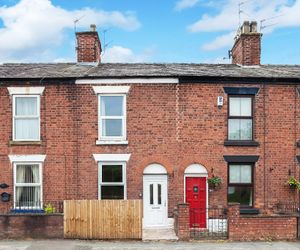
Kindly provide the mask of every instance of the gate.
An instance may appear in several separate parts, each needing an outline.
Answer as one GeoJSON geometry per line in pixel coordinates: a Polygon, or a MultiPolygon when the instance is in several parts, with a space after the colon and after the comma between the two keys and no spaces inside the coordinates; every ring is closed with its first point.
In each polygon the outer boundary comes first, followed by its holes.
{"type": "Polygon", "coordinates": [[[205,227],[200,224],[195,224],[191,225],[190,232],[190,237],[193,239],[228,239],[227,218],[227,208],[222,208],[210,207],[208,208],[190,208],[190,214],[191,220],[196,221],[196,218],[203,217],[205,216],[207,218],[205,227]]]}
{"type": "Polygon", "coordinates": [[[64,202],[64,238],[81,239],[142,239],[142,200],[69,200],[64,202]]]}

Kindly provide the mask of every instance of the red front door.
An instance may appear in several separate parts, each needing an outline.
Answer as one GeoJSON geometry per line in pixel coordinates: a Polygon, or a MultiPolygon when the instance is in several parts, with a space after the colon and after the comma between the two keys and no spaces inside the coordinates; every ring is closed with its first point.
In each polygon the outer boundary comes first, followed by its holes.
{"type": "Polygon", "coordinates": [[[206,228],[206,177],[186,177],[186,202],[190,204],[190,227],[193,228],[206,228]]]}

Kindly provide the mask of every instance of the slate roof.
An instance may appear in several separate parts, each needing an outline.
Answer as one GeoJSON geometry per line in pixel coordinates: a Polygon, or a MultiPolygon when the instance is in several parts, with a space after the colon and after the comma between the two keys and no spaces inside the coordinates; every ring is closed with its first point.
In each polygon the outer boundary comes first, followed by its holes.
{"type": "Polygon", "coordinates": [[[138,77],[217,77],[240,78],[257,78],[280,79],[295,79],[300,80],[300,65],[267,65],[248,67],[244,67],[232,64],[198,64],[176,63],[157,64],[141,63],[126,64],[116,63],[102,63],[99,65],[94,65],[71,63],[38,63],[30,64],[4,64],[0,65],[0,79],[13,79],[68,78],[115,78],[138,77]]]}

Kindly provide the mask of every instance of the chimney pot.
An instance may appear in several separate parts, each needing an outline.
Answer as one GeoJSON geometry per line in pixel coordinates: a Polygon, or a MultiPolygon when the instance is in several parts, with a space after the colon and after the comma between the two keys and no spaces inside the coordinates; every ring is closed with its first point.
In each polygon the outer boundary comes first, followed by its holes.
{"type": "Polygon", "coordinates": [[[96,25],[95,24],[91,24],[90,27],[90,31],[92,32],[96,32],[96,25]]]}
{"type": "Polygon", "coordinates": [[[242,34],[249,33],[250,33],[250,25],[249,21],[244,21],[243,25],[241,27],[241,32],[242,34]]]}
{"type": "Polygon", "coordinates": [[[258,22],[255,21],[251,22],[250,27],[250,32],[255,33],[257,32],[257,23],[258,22]]]}

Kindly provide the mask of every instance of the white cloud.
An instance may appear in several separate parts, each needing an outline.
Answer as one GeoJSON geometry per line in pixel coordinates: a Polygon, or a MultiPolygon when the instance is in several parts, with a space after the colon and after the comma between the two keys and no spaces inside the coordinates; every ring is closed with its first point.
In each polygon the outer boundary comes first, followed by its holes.
{"type": "MultiPolygon", "coordinates": [[[[272,17],[277,17],[265,21],[264,25],[275,24],[263,30],[264,33],[271,32],[275,29],[281,27],[293,27],[300,26],[300,19],[299,15],[300,11],[300,0],[290,1],[292,0],[275,0],[271,1],[267,0],[253,0],[251,1],[246,1],[241,7],[242,12],[240,16],[241,18],[241,23],[245,20],[254,20],[258,21],[272,17]]],[[[188,26],[188,30],[191,32],[217,32],[224,31],[229,33],[217,37],[211,42],[203,45],[202,48],[208,50],[212,50],[222,48],[234,44],[232,39],[230,44],[229,41],[230,36],[233,38],[232,32],[237,30],[239,21],[238,18],[238,4],[241,0],[230,0],[222,3],[224,4],[217,15],[211,15],[205,14],[196,22],[188,26]]]]}
{"type": "Polygon", "coordinates": [[[108,63],[130,63],[141,62],[145,62],[149,60],[154,51],[152,48],[147,49],[140,54],[135,54],[131,49],[120,46],[113,46],[113,47],[106,49],[105,53],[102,56],[102,61],[108,63]]]}
{"type": "Polygon", "coordinates": [[[196,5],[199,1],[200,0],[181,0],[177,1],[174,9],[177,11],[180,11],[187,8],[190,8],[196,5]]]}
{"type": "Polygon", "coordinates": [[[124,13],[117,11],[107,11],[88,8],[70,11],[53,5],[50,0],[22,0],[15,5],[8,7],[6,6],[0,7],[0,18],[4,24],[0,31],[0,61],[45,61],[50,60],[53,56],[53,51],[64,41],[64,29],[73,29],[75,18],[83,17],[77,24],[78,29],[86,29],[91,23],[95,23],[99,27],[106,27],[114,26],[129,31],[137,30],[140,26],[140,23],[133,12],[124,13]]]}
{"type": "Polygon", "coordinates": [[[214,50],[227,46],[229,47],[232,46],[234,37],[235,36],[235,32],[231,32],[217,37],[212,42],[204,44],[202,47],[203,50],[210,51],[214,50]]]}

